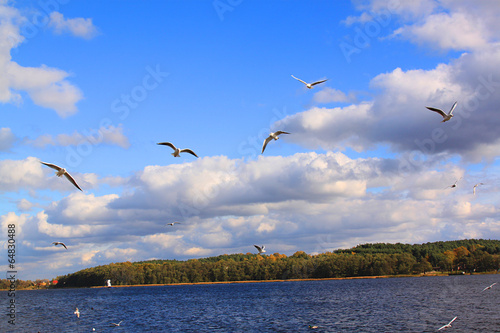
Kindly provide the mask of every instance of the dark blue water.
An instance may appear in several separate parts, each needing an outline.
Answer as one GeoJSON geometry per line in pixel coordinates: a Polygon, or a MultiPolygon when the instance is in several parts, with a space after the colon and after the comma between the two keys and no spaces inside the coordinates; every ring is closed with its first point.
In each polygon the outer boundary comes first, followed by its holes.
{"type": "MultiPolygon", "coordinates": [[[[7,323],[7,317],[3,315],[0,324],[0,332],[92,332],[93,327],[98,332],[378,332],[434,332],[457,315],[457,319],[446,332],[500,332],[500,279],[500,275],[341,280],[321,281],[173,286],[23,291],[16,291],[16,322],[15,329],[7,323]],[[491,289],[481,292],[483,288],[495,282],[499,283],[491,289]],[[110,327],[110,323],[123,321],[120,327],[110,327]],[[81,311],[80,319],[73,314],[76,307],[81,311]],[[315,330],[308,329],[308,325],[320,326],[315,330]]],[[[6,309],[8,293],[2,292],[2,308],[6,309]]]]}

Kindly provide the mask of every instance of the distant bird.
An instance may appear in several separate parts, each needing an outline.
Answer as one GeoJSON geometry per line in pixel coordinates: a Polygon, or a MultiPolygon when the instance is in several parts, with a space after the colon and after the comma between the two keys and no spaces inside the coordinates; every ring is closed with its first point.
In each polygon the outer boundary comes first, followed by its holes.
{"type": "Polygon", "coordinates": [[[265,251],[265,247],[264,245],[260,246],[254,245],[257,249],[259,251],[259,255],[260,254],[267,252],[265,251]]]}
{"type": "Polygon", "coordinates": [[[82,190],[71,175],[66,171],[66,169],[60,167],[54,164],[47,163],[43,162],[40,162],[43,164],[53,169],[57,170],[56,174],[59,178],[60,177],[64,175],[76,188],[78,188],[81,192],[82,190]]]}
{"type": "Polygon", "coordinates": [[[80,316],[80,312],[79,311],[77,307],[74,313],[74,315],[75,313],[78,319],[80,316]]]}
{"type": "Polygon", "coordinates": [[[444,111],[443,111],[440,109],[432,107],[425,107],[428,109],[435,112],[439,113],[443,118],[442,122],[445,122],[449,120],[453,117],[453,114],[452,114],[457,104],[457,102],[455,102],[448,113],[447,115],[444,111]]]}
{"type": "Polygon", "coordinates": [[[308,328],[311,329],[315,329],[319,328],[319,326],[313,325],[309,325],[308,328]]]}
{"type": "Polygon", "coordinates": [[[123,320],[118,323],[111,323],[111,326],[114,327],[120,326],[120,325],[123,320]]]}
{"type": "Polygon", "coordinates": [[[293,78],[303,83],[304,84],[305,84],[308,89],[312,89],[313,87],[314,86],[318,84],[322,83],[328,80],[328,79],[317,81],[313,83],[308,83],[302,80],[295,77],[296,76],[291,75],[293,78]]]}
{"type": "Polygon", "coordinates": [[[282,134],[290,134],[290,133],[282,131],[276,131],[278,132],[270,133],[270,134],[265,140],[263,144],[261,155],[263,153],[267,145],[270,141],[274,139],[274,140],[278,140],[279,138],[278,136],[282,134]]]}
{"type": "Polygon", "coordinates": [[[457,187],[458,180],[459,182],[462,178],[461,176],[459,179],[455,181],[455,183],[446,187],[445,189],[448,188],[453,188],[457,187]]]}
{"type": "Polygon", "coordinates": [[[58,245],[62,245],[67,251],[67,247],[64,243],[60,242],[53,242],[52,244],[56,246],[58,245]]]}
{"type": "Polygon", "coordinates": [[[473,193],[475,196],[476,192],[476,187],[481,186],[479,185],[484,185],[484,183],[478,183],[474,185],[473,188],[473,193]]]}
{"type": "Polygon", "coordinates": [[[445,325],[438,329],[439,330],[446,329],[444,328],[449,328],[453,327],[451,325],[457,318],[458,317],[454,317],[449,323],[445,325]]]}
{"type": "Polygon", "coordinates": [[[487,287],[482,290],[483,291],[490,289],[496,284],[498,283],[495,283],[491,284],[491,285],[487,287]]]}
{"type": "Polygon", "coordinates": [[[170,222],[172,223],[167,223],[167,225],[174,226],[174,224],[181,224],[181,222],[170,222]]]}
{"type": "Polygon", "coordinates": [[[179,157],[180,155],[180,153],[186,152],[191,154],[195,156],[195,157],[199,157],[190,149],[180,149],[174,146],[172,143],[168,142],[163,142],[161,143],[156,143],[159,145],[165,145],[171,147],[174,151],[175,152],[171,154],[175,157],[179,157]]]}

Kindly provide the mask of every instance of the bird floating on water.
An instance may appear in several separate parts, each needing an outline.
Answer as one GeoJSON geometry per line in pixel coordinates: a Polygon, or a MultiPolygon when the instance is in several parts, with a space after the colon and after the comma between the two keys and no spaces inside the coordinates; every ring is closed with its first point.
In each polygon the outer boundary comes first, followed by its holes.
{"type": "Polygon", "coordinates": [[[52,244],[56,246],[58,245],[62,245],[67,251],[67,246],[62,242],[53,242],[52,244]]]}
{"type": "Polygon", "coordinates": [[[76,314],[77,318],[81,317],[80,316],[80,313],[78,308],[76,308],[76,311],[75,309],[74,314],[76,314]]]}
{"type": "Polygon", "coordinates": [[[476,192],[476,187],[481,186],[479,185],[484,185],[484,183],[478,183],[474,185],[473,188],[473,193],[475,196],[476,192]]]}
{"type": "Polygon", "coordinates": [[[279,139],[279,135],[284,134],[290,134],[290,133],[282,131],[275,131],[277,132],[270,133],[270,134],[265,140],[263,144],[261,155],[263,153],[267,145],[270,141],[274,139],[274,140],[278,140],[279,139]]]}
{"type": "Polygon", "coordinates": [[[496,284],[498,283],[495,283],[491,284],[491,285],[487,287],[482,290],[483,291],[490,289],[496,284]]]}
{"type": "Polygon", "coordinates": [[[175,151],[171,154],[175,157],[179,157],[180,155],[180,153],[186,152],[191,154],[195,156],[195,157],[199,157],[190,149],[180,149],[174,146],[172,143],[168,142],[162,142],[160,143],[156,143],[159,145],[165,145],[170,147],[175,151]]]}
{"type": "Polygon", "coordinates": [[[461,176],[459,179],[455,181],[455,183],[446,187],[445,189],[448,188],[453,188],[457,187],[457,183],[463,178],[461,176]]]}
{"type": "Polygon", "coordinates": [[[42,164],[47,166],[53,169],[57,170],[56,174],[59,178],[60,177],[64,175],[76,188],[78,188],[81,192],[82,190],[71,175],[66,171],[66,169],[60,167],[54,164],[47,163],[43,162],[41,162],[42,164]]]}
{"type": "Polygon", "coordinates": [[[438,330],[442,330],[446,328],[450,328],[452,327],[451,325],[457,318],[457,316],[455,317],[447,324],[438,329],[438,330]]]}
{"type": "Polygon", "coordinates": [[[453,114],[452,114],[457,104],[457,102],[455,102],[448,113],[446,113],[440,109],[432,107],[425,107],[428,109],[435,112],[439,113],[443,118],[442,122],[445,122],[449,120],[453,117],[453,114]]]}
{"type": "Polygon", "coordinates": [[[267,252],[265,251],[265,247],[263,244],[262,246],[254,245],[257,249],[259,251],[259,255],[260,254],[267,252]]]}
{"type": "Polygon", "coordinates": [[[181,222],[170,222],[172,223],[167,223],[167,225],[174,226],[174,224],[181,224],[181,222]]]}
{"type": "Polygon", "coordinates": [[[111,326],[114,327],[120,326],[120,325],[123,321],[123,320],[117,323],[111,323],[111,326]]]}
{"type": "Polygon", "coordinates": [[[328,79],[317,81],[312,83],[308,83],[302,80],[295,77],[296,76],[291,75],[293,78],[301,82],[306,85],[306,86],[308,89],[312,89],[313,87],[314,86],[318,84],[322,83],[328,80],[328,79]]]}

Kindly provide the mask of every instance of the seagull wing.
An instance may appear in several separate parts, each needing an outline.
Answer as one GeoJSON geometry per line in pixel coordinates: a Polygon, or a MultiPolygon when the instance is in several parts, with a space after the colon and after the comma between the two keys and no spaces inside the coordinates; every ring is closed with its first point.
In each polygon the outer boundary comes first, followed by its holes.
{"type": "Polygon", "coordinates": [[[275,135],[287,134],[291,134],[288,132],[282,131],[278,131],[274,133],[276,134],[275,135]]]}
{"type": "Polygon", "coordinates": [[[159,143],[156,144],[160,145],[165,145],[170,147],[174,150],[176,150],[176,148],[172,143],[168,142],[163,142],[159,143]]]}
{"type": "Polygon", "coordinates": [[[270,136],[267,138],[266,138],[263,144],[261,155],[263,153],[267,145],[273,138],[270,136]]]}
{"type": "Polygon", "coordinates": [[[443,111],[440,109],[432,107],[425,107],[428,109],[435,112],[439,113],[443,118],[447,116],[447,114],[443,111]]]}
{"type": "Polygon", "coordinates": [[[452,325],[450,324],[453,323],[457,318],[457,316],[456,316],[448,323],[448,325],[452,325]]]}
{"type": "Polygon", "coordinates": [[[40,163],[58,171],[60,171],[62,168],[54,164],[47,163],[43,162],[40,162],[40,163]]]}
{"type": "Polygon", "coordinates": [[[65,174],[64,172],[64,176],[76,187],[81,191],[83,192],[83,191],[79,186],[74,179],[70,174],[66,172],[65,174]]]}
{"type": "Polygon", "coordinates": [[[291,75],[293,78],[301,82],[306,85],[308,84],[304,81],[295,77],[296,76],[291,75]]]}
{"type": "Polygon", "coordinates": [[[262,249],[260,246],[255,245],[253,246],[257,248],[259,252],[263,250],[262,249]]]}
{"type": "Polygon", "coordinates": [[[67,247],[64,243],[60,242],[58,243],[61,245],[67,250],[67,247]]]}
{"type": "Polygon", "coordinates": [[[183,149],[179,151],[182,152],[186,152],[191,154],[198,158],[198,156],[190,149],[183,149]]]}
{"type": "Polygon", "coordinates": [[[311,83],[311,86],[313,86],[324,82],[328,80],[329,79],[324,79],[326,80],[315,81],[317,82],[311,83]]]}
{"type": "Polygon", "coordinates": [[[457,100],[452,106],[448,114],[448,115],[452,115],[453,112],[457,105],[457,100]]]}

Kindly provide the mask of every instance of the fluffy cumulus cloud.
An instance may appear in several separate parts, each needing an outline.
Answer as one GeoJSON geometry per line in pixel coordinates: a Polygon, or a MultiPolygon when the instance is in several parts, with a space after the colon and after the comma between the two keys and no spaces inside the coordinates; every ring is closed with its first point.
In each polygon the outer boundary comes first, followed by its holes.
{"type": "Polygon", "coordinates": [[[52,12],[50,15],[50,19],[48,25],[55,30],[56,33],[68,32],[76,36],[81,38],[90,39],[96,36],[98,32],[96,27],[92,24],[92,19],[76,18],[69,19],[64,17],[62,13],[56,12],[52,12]]]}
{"type": "Polygon", "coordinates": [[[70,74],[65,71],[43,65],[39,67],[25,67],[13,61],[12,61],[10,53],[12,49],[18,46],[24,41],[24,37],[20,34],[20,27],[26,19],[21,15],[19,11],[3,2],[0,7],[0,102],[18,104],[22,102],[22,92],[27,93],[34,103],[40,106],[54,110],[62,117],[66,117],[77,112],[76,103],[83,98],[82,92],[75,86],[68,81],[70,74]]]}
{"type": "Polygon", "coordinates": [[[16,140],[17,139],[15,135],[12,132],[10,128],[0,128],[0,151],[6,151],[10,150],[10,149],[16,140]]]}
{"type": "Polygon", "coordinates": [[[451,163],[430,160],[430,167],[400,170],[400,159],[362,158],[353,159],[340,152],[321,154],[310,152],[284,157],[263,157],[250,161],[234,160],[223,157],[205,157],[191,163],[162,166],[147,166],[123,183],[125,190],[120,194],[97,195],[77,192],[55,201],[31,217],[9,214],[2,217],[4,221],[23,219],[24,224],[33,226],[26,242],[27,247],[58,258],[70,266],[61,265],[58,269],[66,271],[76,270],[83,265],[105,264],[111,261],[135,261],[153,258],[176,258],[183,259],[239,252],[253,252],[253,244],[265,244],[270,252],[292,253],[301,249],[311,253],[322,252],[366,242],[419,242],[473,237],[500,238],[497,188],[492,178],[480,179],[490,185],[481,187],[481,196],[472,194],[473,179],[462,179],[457,188],[446,188],[466,173],[463,169],[451,163]],[[72,246],[72,253],[62,253],[49,245],[55,238],[72,246]],[[171,227],[167,223],[174,221],[182,222],[171,227]],[[69,257],[76,261],[70,265],[69,257]]]}
{"type": "Polygon", "coordinates": [[[500,45],[494,44],[479,51],[464,54],[449,64],[441,64],[430,70],[404,70],[397,68],[390,72],[378,75],[371,82],[371,87],[379,92],[372,101],[343,107],[329,108],[313,108],[287,117],[279,121],[275,126],[288,129],[294,133],[292,140],[297,143],[302,143],[309,148],[340,149],[350,147],[359,151],[371,149],[379,145],[387,144],[395,151],[404,152],[416,150],[426,154],[438,154],[444,152],[461,155],[469,160],[477,162],[484,158],[490,160],[496,157],[500,142],[500,119],[496,116],[500,101],[500,45]],[[455,117],[449,122],[441,123],[441,116],[426,109],[425,105],[441,108],[447,113],[455,101],[459,101],[454,113],[455,117]]]}

